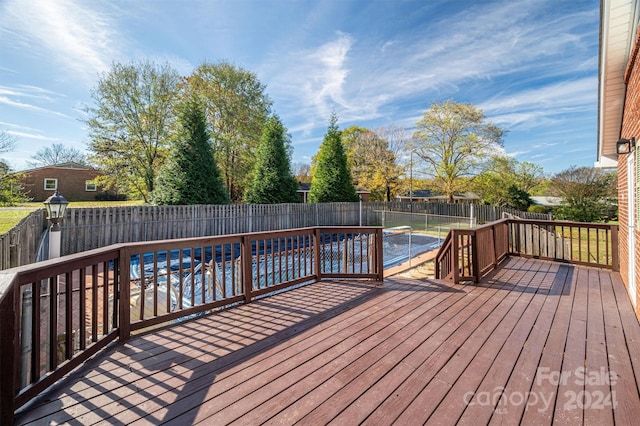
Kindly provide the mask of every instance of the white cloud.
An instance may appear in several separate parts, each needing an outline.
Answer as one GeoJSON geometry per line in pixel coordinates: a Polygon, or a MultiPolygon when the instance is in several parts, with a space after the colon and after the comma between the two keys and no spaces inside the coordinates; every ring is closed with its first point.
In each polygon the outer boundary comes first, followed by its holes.
{"type": "Polygon", "coordinates": [[[592,24],[598,20],[597,7],[590,12],[564,13],[557,19],[546,19],[539,10],[549,5],[542,1],[521,0],[471,6],[438,22],[412,32],[400,33],[385,41],[356,40],[344,32],[311,52],[295,49],[264,66],[272,77],[267,86],[280,105],[290,110],[287,119],[305,122],[304,129],[325,127],[329,109],[335,108],[341,122],[362,122],[397,115],[396,105],[403,105],[401,114],[415,116],[427,108],[430,102],[450,97],[468,98],[470,93],[458,93],[475,85],[480,93],[493,86],[496,79],[509,79],[515,82],[509,90],[513,102],[498,95],[481,105],[491,119],[508,128],[518,126],[523,129],[560,123],[565,115],[595,108],[597,60],[585,59],[584,53],[590,50],[592,24]],[[577,71],[594,75],[564,84],[549,85],[541,90],[518,93],[518,88],[539,85],[545,79],[556,82],[558,77],[565,79],[577,71]],[[576,55],[581,58],[576,71],[576,55]]]}
{"type": "Polygon", "coordinates": [[[479,105],[491,120],[504,127],[511,128],[530,129],[536,127],[560,123],[566,120],[572,119],[575,114],[595,110],[597,106],[597,79],[593,76],[570,81],[565,81],[518,92],[512,92],[508,95],[497,96],[479,105]]]}
{"type": "Polygon", "coordinates": [[[35,55],[47,57],[47,62],[54,61],[62,68],[72,72],[73,78],[78,78],[88,82],[95,80],[96,73],[106,70],[112,58],[117,56],[117,49],[123,48],[124,41],[119,39],[115,32],[116,22],[106,14],[90,8],[94,3],[71,0],[9,0],[0,8],[0,25],[3,29],[5,43],[12,43],[16,48],[28,49],[35,55]]]}
{"type": "Polygon", "coordinates": [[[15,101],[5,96],[0,96],[0,103],[5,105],[22,109],[45,114],[52,115],[65,118],[72,118],[65,114],[59,112],[44,108],[35,105],[24,103],[19,101],[15,101]]]}
{"type": "Polygon", "coordinates": [[[39,140],[50,141],[57,141],[61,140],[59,138],[49,137],[40,134],[30,133],[18,131],[9,130],[7,133],[17,137],[39,140]]]}

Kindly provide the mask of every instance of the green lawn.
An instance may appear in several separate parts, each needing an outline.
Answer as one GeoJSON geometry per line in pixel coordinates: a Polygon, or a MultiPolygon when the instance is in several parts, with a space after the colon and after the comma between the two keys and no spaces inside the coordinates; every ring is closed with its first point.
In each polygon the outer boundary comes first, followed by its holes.
{"type": "MultiPolygon", "coordinates": [[[[1,235],[7,232],[15,226],[32,211],[44,208],[43,202],[30,202],[28,203],[23,203],[17,207],[9,208],[0,208],[0,235],[1,235]]],[[[108,201],[100,202],[96,201],[76,202],[71,202],[68,207],[77,208],[104,207],[115,206],[121,206],[142,205],[144,201],[138,200],[131,201],[108,201]]]]}
{"type": "Polygon", "coordinates": [[[19,223],[23,218],[27,216],[36,209],[32,208],[12,208],[10,209],[0,209],[0,235],[4,234],[19,223]]]}

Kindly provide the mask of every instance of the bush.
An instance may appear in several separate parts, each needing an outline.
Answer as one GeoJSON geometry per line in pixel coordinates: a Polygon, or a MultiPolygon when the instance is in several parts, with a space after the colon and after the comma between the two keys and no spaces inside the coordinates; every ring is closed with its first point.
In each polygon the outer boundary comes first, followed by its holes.
{"type": "Polygon", "coordinates": [[[108,191],[103,191],[105,192],[97,193],[95,197],[96,201],[126,201],[128,197],[127,196],[126,194],[112,192],[108,191]]]}
{"type": "Polygon", "coordinates": [[[540,205],[532,205],[528,207],[527,211],[533,213],[539,213],[546,214],[550,211],[549,210],[547,207],[540,205]]]}

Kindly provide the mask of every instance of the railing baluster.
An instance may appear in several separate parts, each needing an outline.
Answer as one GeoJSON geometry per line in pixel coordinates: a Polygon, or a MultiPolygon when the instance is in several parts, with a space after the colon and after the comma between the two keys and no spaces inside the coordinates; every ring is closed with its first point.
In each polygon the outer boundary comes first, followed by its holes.
{"type": "Polygon", "coordinates": [[[85,281],[86,268],[82,268],[78,271],[79,273],[79,311],[80,309],[79,318],[79,335],[80,343],[79,347],[82,352],[86,349],[86,294],[85,281]]]}
{"type": "Polygon", "coordinates": [[[96,264],[90,265],[91,271],[91,284],[92,304],[91,327],[91,339],[93,343],[98,341],[98,280],[98,269],[96,264]]]}
{"type": "Polygon", "coordinates": [[[58,340],[57,335],[58,294],[58,275],[50,278],[50,291],[49,314],[49,370],[55,370],[58,364],[57,357],[58,340]]]}
{"type": "Polygon", "coordinates": [[[32,282],[32,333],[30,337],[32,342],[31,357],[31,380],[27,382],[29,383],[37,382],[40,378],[41,368],[41,285],[41,281],[32,282]]]}
{"type": "Polygon", "coordinates": [[[166,313],[171,312],[171,275],[172,277],[171,270],[171,254],[170,250],[165,250],[166,268],[166,279],[165,283],[166,287],[166,313]]]}
{"type": "Polygon", "coordinates": [[[73,307],[72,303],[73,299],[72,294],[73,291],[72,286],[73,283],[71,273],[67,272],[65,275],[65,359],[70,360],[73,355],[73,307]]]}
{"type": "Polygon", "coordinates": [[[154,249],[153,254],[153,270],[152,281],[151,285],[153,286],[153,315],[154,317],[158,316],[158,258],[158,254],[154,249]]]}

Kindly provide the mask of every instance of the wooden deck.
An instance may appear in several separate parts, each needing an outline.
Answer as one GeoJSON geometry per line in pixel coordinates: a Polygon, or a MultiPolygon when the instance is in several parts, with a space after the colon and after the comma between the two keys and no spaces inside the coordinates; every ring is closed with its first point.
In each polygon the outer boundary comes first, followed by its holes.
{"type": "Polygon", "coordinates": [[[608,271],[529,259],[512,258],[478,285],[454,285],[436,281],[388,279],[381,285],[347,282],[321,282],[134,338],[102,354],[17,413],[16,424],[95,424],[294,424],[470,424],[635,424],[640,417],[640,328],[619,276],[608,271]]]}

